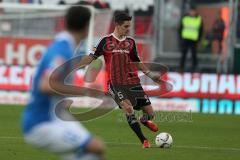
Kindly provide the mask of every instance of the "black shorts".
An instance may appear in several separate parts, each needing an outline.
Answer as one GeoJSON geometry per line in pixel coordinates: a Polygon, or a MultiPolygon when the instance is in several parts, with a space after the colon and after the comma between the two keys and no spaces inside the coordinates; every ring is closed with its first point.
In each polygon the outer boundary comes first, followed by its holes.
{"type": "Polygon", "coordinates": [[[142,84],[128,85],[115,85],[109,84],[108,87],[108,91],[111,96],[112,96],[115,101],[119,106],[121,109],[120,102],[127,99],[131,102],[134,110],[141,110],[142,108],[143,107],[151,104],[151,103],[148,96],[144,91],[141,85],[142,84]]]}

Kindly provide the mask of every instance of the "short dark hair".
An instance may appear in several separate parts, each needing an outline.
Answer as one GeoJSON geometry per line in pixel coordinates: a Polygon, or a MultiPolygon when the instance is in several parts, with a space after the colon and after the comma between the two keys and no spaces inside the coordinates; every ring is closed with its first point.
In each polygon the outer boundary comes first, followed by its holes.
{"type": "Polygon", "coordinates": [[[89,23],[91,17],[91,13],[89,9],[85,7],[81,6],[71,6],[67,11],[66,16],[65,14],[65,19],[66,29],[70,31],[80,31],[84,29],[89,23]]]}
{"type": "Polygon", "coordinates": [[[131,15],[130,17],[128,13],[124,12],[116,12],[114,18],[114,22],[121,25],[122,23],[123,25],[124,21],[131,21],[132,19],[131,15]]]}

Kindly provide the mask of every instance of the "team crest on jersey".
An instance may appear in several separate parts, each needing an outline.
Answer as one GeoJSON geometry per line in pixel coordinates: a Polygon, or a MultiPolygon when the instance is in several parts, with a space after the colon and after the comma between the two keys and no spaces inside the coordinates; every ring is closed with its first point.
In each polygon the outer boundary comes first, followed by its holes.
{"type": "Polygon", "coordinates": [[[131,43],[127,41],[125,41],[119,44],[113,42],[109,42],[105,44],[104,49],[105,52],[118,53],[125,53],[129,54],[131,49],[131,43]]]}
{"type": "Polygon", "coordinates": [[[112,52],[113,49],[117,48],[117,45],[116,44],[112,42],[109,42],[105,44],[104,48],[103,48],[105,52],[112,52]]]}

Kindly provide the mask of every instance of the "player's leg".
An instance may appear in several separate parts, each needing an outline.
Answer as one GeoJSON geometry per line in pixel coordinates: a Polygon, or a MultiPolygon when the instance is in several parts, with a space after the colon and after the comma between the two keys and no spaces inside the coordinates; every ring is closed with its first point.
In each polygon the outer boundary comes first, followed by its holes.
{"type": "Polygon", "coordinates": [[[143,144],[145,140],[147,140],[143,133],[142,132],[141,128],[136,116],[135,115],[132,104],[131,103],[128,99],[122,101],[121,100],[120,105],[126,116],[127,120],[128,123],[130,127],[138,137],[142,144],[143,144]]]}
{"type": "Polygon", "coordinates": [[[153,108],[151,105],[147,105],[147,106],[142,107],[143,116],[141,118],[141,122],[143,122],[143,123],[149,120],[153,120],[153,119],[155,115],[153,108]]]}
{"type": "Polygon", "coordinates": [[[25,135],[26,142],[38,148],[46,149],[47,150],[60,156],[65,160],[79,160],[83,159],[83,157],[87,156],[89,160],[96,160],[101,160],[103,156],[104,146],[102,142],[96,138],[92,138],[90,134],[82,125],[77,122],[63,122],[55,121],[41,124],[35,127],[29,134],[25,135]],[[92,157],[91,159],[88,157],[92,157]]]}
{"type": "MultiPolygon", "coordinates": [[[[103,160],[104,158],[105,145],[104,145],[103,141],[98,138],[94,137],[93,138],[90,134],[80,123],[76,122],[65,122],[67,123],[62,125],[67,125],[69,126],[65,128],[65,132],[68,131],[68,132],[71,131],[71,133],[75,133],[72,138],[71,135],[69,138],[72,140],[77,141],[78,144],[70,146],[70,152],[71,152],[76,155],[74,156],[77,157],[73,160],[103,160]]],[[[67,139],[66,142],[67,143],[68,143],[67,139]]]]}
{"type": "Polygon", "coordinates": [[[147,105],[147,106],[142,107],[143,115],[140,119],[140,121],[144,126],[148,127],[151,131],[156,132],[158,131],[158,126],[152,121],[155,115],[153,108],[151,105],[147,105]]]}
{"type": "Polygon", "coordinates": [[[181,48],[181,52],[182,56],[181,54],[180,67],[181,71],[184,71],[185,67],[185,63],[188,51],[189,47],[188,45],[189,45],[187,41],[185,40],[183,40],[181,48]]]}
{"type": "Polygon", "coordinates": [[[92,139],[89,143],[86,148],[86,151],[90,153],[94,153],[94,154],[103,156],[105,148],[105,146],[103,142],[101,142],[103,141],[97,138],[92,138],[92,139]]]}
{"type": "Polygon", "coordinates": [[[155,114],[151,105],[151,104],[150,100],[148,96],[144,91],[144,90],[140,84],[139,84],[134,87],[132,87],[130,95],[132,104],[134,104],[134,109],[138,110],[142,110],[143,111],[143,115],[140,119],[140,121],[144,126],[148,127],[151,131],[156,132],[158,131],[158,129],[157,125],[153,123],[152,119],[153,119],[155,114]]]}
{"type": "Polygon", "coordinates": [[[92,138],[89,143],[86,147],[86,148],[84,152],[86,153],[82,154],[82,150],[80,149],[72,152],[68,152],[61,155],[62,159],[65,160],[104,160],[104,153],[105,147],[103,143],[100,139],[94,138],[92,138]]]}
{"type": "MultiPolygon", "coordinates": [[[[127,110],[125,110],[125,112],[127,116],[128,123],[129,125],[136,134],[142,143],[143,144],[143,148],[150,148],[151,145],[149,140],[145,138],[143,134],[139,123],[135,115],[136,114],[133,114],[127,115],[129,114],[127,110]]],[[[126,101],[126,102],[125,106],[126,105],[125,107],[122,103],[121,106],[121,108],[126,108],[127,104],[132,104],[130,105],[131,107],[131,109],[130,108],[129,106],[129,111],[131,110],[132,114],[133,113],[134,113],[132,103],[129,101],[131,100],[126,100],[124,101],[121,102],[124,103],[126,101]]]]}
{"type": "Polygon", "coordinates": [[[108,90],[111,95],[115,101],[123,111],[126,116],[127,120],[128,123],[130,127],[138,137],[142,144],[146,139],[146,138],[143,134],[139,123],[135,115],[133,107],[129,99],[127,94],[126,89],[130,89],[125,87],[119,86],[114,86],[110,84],[108,87],[108,90]]]}
{"type": "Polygon", "coordinates": [[[192,61],[192,71],[194,72],[196,69],[198,65],[197,52],[197,42],[191,42],[190,49],[191,47],[192,61]]]}

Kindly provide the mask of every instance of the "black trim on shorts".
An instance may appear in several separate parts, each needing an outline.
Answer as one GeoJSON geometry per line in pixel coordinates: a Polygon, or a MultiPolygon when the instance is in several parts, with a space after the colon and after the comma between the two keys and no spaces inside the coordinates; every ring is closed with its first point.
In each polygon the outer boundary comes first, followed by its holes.
{"type": "Polygon", "coordinates": [[[126,85],[115,85],[109,84],[108,87],[108,91],[111,96],[112,96],[115,101],[119,106],[119,108],[121,108],[120,103],[122,101],[128,99],[131,103],[133,107],[134,110],[140,110],[144,107],[150,105],[151,105],[151,103],[148,96],[144,91],[141,85],[142,84],[126,85]]]}

